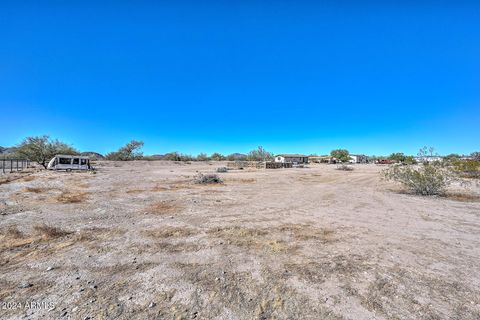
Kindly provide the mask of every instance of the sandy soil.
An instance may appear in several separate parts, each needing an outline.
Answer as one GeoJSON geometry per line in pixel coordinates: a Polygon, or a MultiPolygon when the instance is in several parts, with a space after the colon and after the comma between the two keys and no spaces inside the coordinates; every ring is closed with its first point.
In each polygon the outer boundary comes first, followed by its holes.
{"type": "Polygon", "coordinates": [[[238,170],[220,174],[226,183],[219,185],[198,185],[191,182],[196,172],[211,173],[222,164],[150,162],[120,163],[103,162],[96,173],[37,172],[0,186],[0,319],[7,319],[281,319],[480,319],[480,187],[472,186],[449,198],[420,197],[403,193],[393,184],[382,181],[378,173],[383,167],[372,165],[358,165],[350,172],[335,170],[335,165],[315,165],[302,169],[258,170],[238,170]]]}

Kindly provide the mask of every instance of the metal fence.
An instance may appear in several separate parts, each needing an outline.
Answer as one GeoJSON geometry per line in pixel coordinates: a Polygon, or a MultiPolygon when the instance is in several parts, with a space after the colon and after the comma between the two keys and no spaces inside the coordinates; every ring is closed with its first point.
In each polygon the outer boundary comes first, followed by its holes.
{"type": "Polygon", "coordinates": [[[30,164],[29,160],[25,159],[7,159],[3,158],[5,159],[0,159],[0,172],[5,173],[24,170],[24,169],[29,168],[30,164]]]}

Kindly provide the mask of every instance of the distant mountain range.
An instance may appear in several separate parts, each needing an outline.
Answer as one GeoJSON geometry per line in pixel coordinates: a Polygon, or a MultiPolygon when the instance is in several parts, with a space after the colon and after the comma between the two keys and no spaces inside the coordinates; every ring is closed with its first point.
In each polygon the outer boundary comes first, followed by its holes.
{"type": "Polygon", "coordinates": [[[232,157],[237,160],[241,159],[245,159],[247,156],[246,154],[238,153],[234,153],[230,155],[227,157],[232,157]]]}
{"type": "Polygon", "coordinates": [[[88,156],[90,159],[95,160],[101,160],[105,159],[104,155],[101,154],[96,152],[88,151],[90,152],[83,152],[79,154],[83,156],[88,156]]]}
{"type": "Polygon", "coordinates": [[[13,147],[4,147],[0,146],[0,155],[4,155],[3,156],[13,153],[15,150],[15,148],[13,147]]]}

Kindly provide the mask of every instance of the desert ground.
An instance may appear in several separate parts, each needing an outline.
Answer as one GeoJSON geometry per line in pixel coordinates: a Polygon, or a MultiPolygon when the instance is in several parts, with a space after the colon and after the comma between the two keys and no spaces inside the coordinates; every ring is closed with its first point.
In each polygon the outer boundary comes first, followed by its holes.
{"type": "Polygon", "coordinates": [[[225,163],[136,162],[98,162],[96,173],[39,171],[22,175],[18,179],[0,184],[0,319],[356,319],[480,319],[480,186],[473,184],[452,189],[449,197],[422,197],[409,194],[393,183],[382,180],[379,173],[384,167],[375,165],[355,165],[353,171],[337,171],[335,165],[313,164],[306,168],[267,170],[257,169],[233,170],[219,174],[224,180],[223,184],[200,185],[192,182],[196,173],[212,173],[225,163]]]}

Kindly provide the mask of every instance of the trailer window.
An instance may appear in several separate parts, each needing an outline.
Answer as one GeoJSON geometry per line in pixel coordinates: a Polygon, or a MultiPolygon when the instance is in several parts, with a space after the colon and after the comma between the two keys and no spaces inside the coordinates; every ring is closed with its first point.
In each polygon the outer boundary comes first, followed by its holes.
{"type": "Polygon", "coordinates": [[[62,164],[71,164],[71,159],[69,158],[59,158],[59,163],[62,164]]]}
{"type": "Polygon", "coordinates": [[[87,159],[81,159],[81,165],[86,165],[87,163],[87,159]]]}
{"type": "Polygon", "coordinates": [[[79,160],[81,159],[78,158],[74,158],[73,161],[74,166],[75,164],[78,165],[79,164],[79,160]]]}

